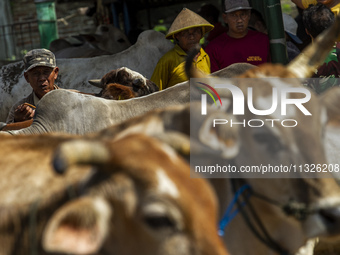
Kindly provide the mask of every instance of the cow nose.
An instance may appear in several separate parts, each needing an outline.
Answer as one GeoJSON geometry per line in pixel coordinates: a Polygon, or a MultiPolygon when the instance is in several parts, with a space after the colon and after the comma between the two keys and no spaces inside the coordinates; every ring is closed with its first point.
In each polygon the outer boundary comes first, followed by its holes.
{"type": "Polygon", "coordinates": [[[327,228],[327,232],[330,234],[339,234],[340,232],[340,207],[333,207],[335,208],[320,209],[320,211],[319,212],[325,222],[327,228]]]}

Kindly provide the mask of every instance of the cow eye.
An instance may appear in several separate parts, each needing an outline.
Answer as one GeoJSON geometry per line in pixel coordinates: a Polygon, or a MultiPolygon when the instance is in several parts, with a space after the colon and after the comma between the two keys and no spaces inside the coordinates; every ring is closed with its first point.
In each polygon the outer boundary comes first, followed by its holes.
{"type": "Polygon", "coordinates": [[[151,202],[144,206],[143,205],[141,218],[146,226],[157,234],[163,233],[164,234],[168,234],[174,231],[181,229],[182,223],[181,217],[179,211],[174,207],[165,203],[161,202],[151,202]]]}
{"type": "Polygon", "coordinates": [[[174,228],[175,226],[174,222],[169,218],[170,217],[160,215],[158,216],[148,216],[144,218],[145,221],[147,225],[153,229],[158,230],[166,228],[174,228]]]}
{"type": "Polygon", "coordinates": [[[122,38],[121,38],[117,40],[119,43],[124,43],[126,41],[122,38]]]}

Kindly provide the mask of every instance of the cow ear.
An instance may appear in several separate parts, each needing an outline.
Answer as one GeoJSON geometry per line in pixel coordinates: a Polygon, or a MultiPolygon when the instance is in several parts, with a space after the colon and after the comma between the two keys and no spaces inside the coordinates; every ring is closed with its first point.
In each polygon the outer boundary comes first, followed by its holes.
{"type": "Polygon", "coordinates": [[[152,93],[158,91],[159,91],[159,87],[153,82],[149,80],[147,80],[146,83],[147,87],[150,88],[150,92],[152,93]]]}
{"type": "Polygon", "coordinates": [[[111,210],[106,201],[100,198],[93,198],[85,197],[70,202],[61,207],[51,218],[47,224],[43,234],[43,248],[49,252],[58,252],[71,254],[90,254],[98,252],[106,238],[108,233],[108,228],[111,216],[111,210]]]}
{"type": "Polygon", "coordinates": [[[7,123],[3,122],[0,122],[0,131],[5,127],[7,126],[7,123]]]}
{"type": "Polygon", "coordinates": [[[327,124],[338,125],[340,125],[340,88],[338,85],[327,90],[322,94],[321,94],[319,98],[322,105],[326,108],[327,112],[327,124]]]}

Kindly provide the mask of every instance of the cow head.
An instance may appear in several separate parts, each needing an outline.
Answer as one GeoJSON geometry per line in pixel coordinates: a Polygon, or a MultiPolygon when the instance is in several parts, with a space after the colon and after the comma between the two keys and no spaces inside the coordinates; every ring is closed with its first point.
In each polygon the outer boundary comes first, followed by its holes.
{"type": "Polygon", "coordinates": [[[103,24],[98,26],[95,32],[95,37],[96,35],[97,41],[96,46],[100,49],[108,51],[112,53],[112,54],[120,52],[126,49],[131,46],[131,44],[126,36],[123,31],[116,27],[111,24],[103,24]]]}
{"type": "Polygon", "coordinates": [[[147,79],[143,76],[137,72],[131,70],[125,67],[113,70],[106,74],[99,80],[90,80],[89,83],[93,85],[102,89],[98,96],[105,94],[107,95],[111,92],[109,92],[108,84],[115,83],[123,85],[129,88],[135,97],[138,97],[150,94],[159,90],[157,86],[151,81],[147,79]]]}
{"type": "Polygon", "coordinates": [[[106,85],[106,88],[99,93],[99,96],[106,99],[115,100],[123,100],[133,98],[136,96],[133,93],[127,86],[121,85],[117,83],[110,83],[106,85]]]}
{"type": "Polygon", "coordinates": [[[76,141],[63,144],[55,155],[54,165],[57,172],[62,173],[68,168],[71,172],[73,164],[91,164],[96,166],[96,171],[83,186],[84,194],[81,199],[71,201],[59,209],[52,217],[46,228],[43,241],[43,245],[47,251],[81,254],[98,252],[102,254],[177,254],[227,254],[217,233],[216,228],[217,205],[213,192],[208,183],[201,179],[190,178],[190,168],[171,148],[150,137],[139,135],[132,135],[114,142],[107,141],[102,143],[85,141],[76,141]]]}

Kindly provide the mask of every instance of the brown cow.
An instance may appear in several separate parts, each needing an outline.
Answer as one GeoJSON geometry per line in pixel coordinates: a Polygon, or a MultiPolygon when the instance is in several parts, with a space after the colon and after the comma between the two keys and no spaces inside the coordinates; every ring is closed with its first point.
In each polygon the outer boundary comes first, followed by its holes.
{"type": "MultiPolygon", "coordinates": [[[[317,173],[309,178],[298,174],[293,178],[277,178],[263,179],[253,178],[250,174],[241,179],[213,179],[212,181],[219,197],[221,207],[220,216],[222,217],[229,203],[233,201],[236,190],[245,185],[251,189],[250,195],[242,211],[249,216],[238,214],[226,228],[220,229],[225,231],[224,240],[232,254],[293,254],[311,238],[318,237],[325,239],[338,238],[340,233],[340,189],[335,180],[330,174],[322,175],[317,173]],[[252,229],[257,233],[255,236],[252,229]]],[[[206,142],[210,142],[211,148],[217,148],[215,152],[210,154],[208,158],[203,158],[202,153],[197,156],[213,163],[223,165],[232,164],[240,170],[240,166],[277,165],[309,166],[327,163],[322,133],[327,120],[333,121],[332,116],[338,118],[338,114],[330,113],[326,117],[326,109],[330,110],[329,105],[334,106],[339,101],[339,97],[333,98],[333,102],[326,102],[327,95],[320,99],[312,93],[310,99],[305,105],[312,115],[307,117],[297,110],[293,117],[298,120],[299,125],[293,129],[289,129],[278,126],[271,128],[267,125],[261,128],[253,129],[249,127],[239,128],[226,134],[224,129],[221,133],[206,125],[192,125],[192,131],[197,135],[203,134],[206,142]],[[227,153],[216,153],[221,150],[227,153]]],[[[328,35],[323,38],[328,40],[328,45],[319,47],[317,54],[313,56],[309,55],[311,48],[287,68],[277,65],[266,65],[249,71],[241,77],[248,78],[255,78],[278,77],[279,85],[283,87],[292,86],[296,88],[301,88],[301,83],[297,80],[286,80],[281,78],[306,77],[322,58],[316,55],[325,53],[332,44],[332,37],[328,35]],[[306,68],[307,63],[312,64],[306,68]]],[[[130,132],[150,132],[156,128],[160,132],[165,129],[178,129],[188,135],[188,120],[182,118],[189,115],[184,114],[180,117],[183,110],[188,114],[188,109],[177,107],[178,112],[172,108],[170,111],[160,110],[136,118],[115,127],[111,134],[117,134],[122,137],[130,132]]],[[[266,100],[266,107],[271,101],[272,88],[278,85],[268,79],[251,83],[249,79],[245,79],[237,85],[245,92],[247,87],[252,86],[254,101],[258,106],[266,100]]],[[[244,117],[246,121],[255,118],[253,114],[247,111],[244,117]]],[[[276,117],[275,116],[255,116],[259,120],[276,117]]],[[[302,94],[296,93],[290,93],[291,98],[299,98],[302,94]]],[[[231,99],[229,94],[225,94],[226,99],[231,99]]],[[[227,81],[219,79],[220,84],[227,81]]],[[[335,27],[337,34],[340,29],[335,27]]]]}
{"type": "Polygon", "coordinates": [[[131,91],[135,97],[144,96],[150,94],[159,90],[156,84],[149,80],[139,73],[132,70],[126,67],[123,67],[118,69],[113,70],[106,74],[100,79],[94,80],[89,80],[89,83],[93,85],[102,89],[97,96],[106,98],[108,98],[102,95],[106,95],[110,94],[110,84],[115,83],[123,85],[128,87],[131,91]]]}
{"type": "MultiPolygon", "coordinates": [[[[234,200],[237,193],[241,188],[247,189],[246,196],[239,200],[239,208],[242,207],[241,212],[227,226],[223,226],[221,230],[225,231],[224,239],[229,251],[233,254],[294,254],[310,238],[319,237],[323,239],[340,238],[340,188],[331,173],[321,174],[317,171],[300,172],[292,170],[290,178],[276,178],[279,174],[270,174],[269,178],[259,179],[259,175],[248,173],[241,175],[243,179],[215,179],[226,174],[216,175],[212,182],[218,194],[221,207],[221,216],[225,213],[228,206],[234,200]],[[246,239],[248,244],[244,245],[246,239]],[[244,202],[244,207],[240,206],[244,202]]],[[[294,118],[299,124],[293,128],[286,128],[281,125],[272,126],[267,123],[261,127],[254,128],[249,125],[239,126],[238,133],[233,142],[229,141],[216,140],[220,143],[238,144],[237,152],[232,159],[225,159],[216,157],[212,159],[213,155],[205,159],[201,153],[196,160],[207,161],[209,166],[212,162],[221,166],[233,165],[239,170],[245,167],[252,169],[262,166],[294,166],[306,168],[321,165],[329,167],[335,170],[339,168],[339,159],[335,164],[328,166],[324,147],[323,132],[326,122],[332,122],[334,117],[339,118],[339,112],[334,115],[334,106],[338,106],[339,96],[332,98],[331,102],[327,102],[331,93],[340,95],[330,90],[328,96],[324,95],[321,99],[311,92],[309,100],[303,104],[310,112],[310,116],[304,114],[299,110],[290,108],[289,118],[294,118]]],[[[286,67],[276,65],[266,64],[250,70],[239,77],[246,78],[232,81],[245,97],[250,96],[247,89],[251,87],[254,109],[269,109],[273,101],[272,92],[275,87],[286,88],[290,87],[301,88],[301,83],[297,78],[309,77],[326,56],[340,32],[340,15],[333,27],[316,40],[315,44],[309,47],[298,57],[286,67]]],[[[265,115],[256,115],[247,108],[243,115],[236,116],[238,123],[247,122],[254,119],[264,122],[269,119],[283,119],[276,112],[265,115]]],[[[218,90],[218,93],[230,102],[234,103],[235,99],[228,90],[218,90]]],[[[191,59],[189,57],[187,68],[189,77],[202,78],[201,74],[190,68],[191,59]]],[[[217,79],[210,84],[231,84],[230,80],[217,79]]],[[[289,98],[301,99],[301,92],[289,92],[289,98]]],[[[226,111],[230,112],[236,107],[227,107],[226,111]]],[[[214,132],[212,127],[208,131],[214,132]]]]}
{"type": "Polygon", "coordinates": [[[211,188],[205,180],[197,178],[191,178],[189,166],[168,146],[152,138],[141,135],[134,135],[115,141],[106,137],[101,139],[85,137],[53,135],[14,136],[2,135],[0,141],[0,176],[0,202],[0,254],[25,254],[29,253],[48,254],[56,252],[78,254],[109,254],[174,255],[189,254],[206,255],[210,254],[227,255],[226,251],[216,229],[217,213],[217,201],[211,188]],[[53,164],[59,173],[67,170],[66,175],[58,176],[52,169],[51,161],[54,157],[53,164]],[[58,152],[53,156],[55,149],[60,145],[58,152]],[[91,165],[95,167],[92,171],[91,165]]]}

